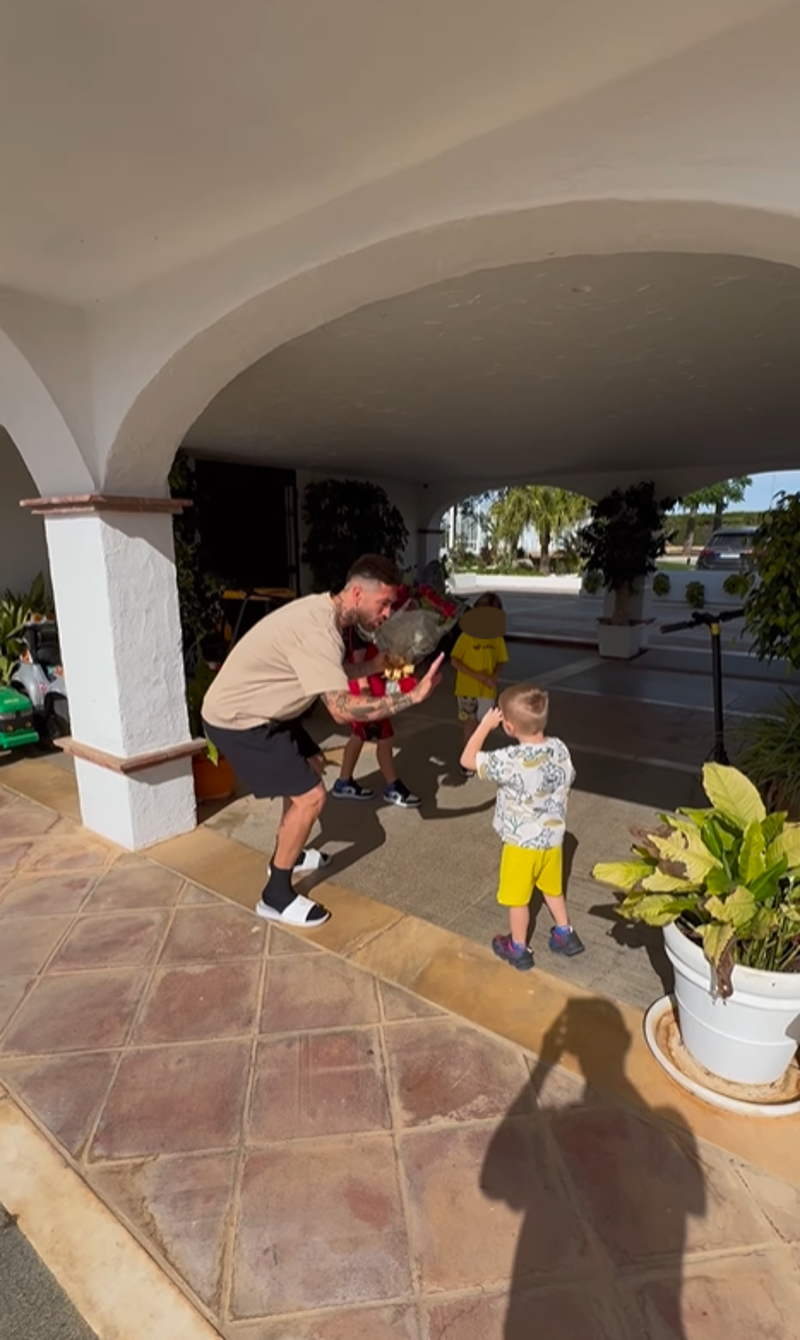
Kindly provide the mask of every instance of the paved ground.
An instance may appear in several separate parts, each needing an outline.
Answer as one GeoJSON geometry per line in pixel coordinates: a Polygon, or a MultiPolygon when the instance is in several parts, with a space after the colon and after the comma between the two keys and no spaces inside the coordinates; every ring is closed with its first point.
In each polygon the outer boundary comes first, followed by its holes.
{"type": "MultiPolygon", "coordinates": [[[[596,636],[596,620],[600,611],[600,602],[570,593],[547,594],[538,589],[535,594],[521,594],[503,589],[499,580],[498,587],[501,591],[510,631],[549,638],[558,637],[593,642],[596,636]]],[[[666,600],[652,597],[644,615],[652,621],[648,626],[648,635],[651,646],[664,643],[677,648],[705,648],[709,634],[703,630],[687,630],[665,635],[660,634],[662,625],[688,620],[691,612],[685,601],[666,600]]],[[[729,648],[748,651],[749,643],[741,621],[732,621],[725,625],[724,641],[729,648]]]]}
{"type": "MultiPolygon", "coordinates": [[[[651,1062],[654,1088],[633,1087],[625,1055],[640,1046],[620,1008],[580,994],[566,998],[536,1057],[305,940],[262,925],[252,914],[142,857],[123,856],[53,811],[0,787],[0,1079],[107,1204],[175,1276],[227,1340],[524,1340],[534,1335],[576,1340],[800,1340],[800,1190],[698,1138],[681,1099],[663,1101],[664,1082],[651,1062]],[[580,1074],[553,1063],[570,1054],[580,1074]]],[[[487,972],[521,1003],[526,986],[485,955],[487,972]]],[[[469,955],[450,964],[457,980],[469,955]]]]}
{"type": "MultiPolygon", "coordinates": [[[[542,966],[591,990],[610,991],[619,1000],[644,1008],[672,984],[660,933],[625,925],[615,916],[613,895],[590,880],[590,870],[597,861],[625,855],[631,842],[630,827],[651,824],[655,810],[703,802],[697,774],[714,741],[707,656],[690,651],[652,651],[635,662],[607,662],[590,652],[561,647],[513,644],[506,681],[533,678],[551,689],[553,731],[563,736],[572,749],[578,776],[570,807],[568,840],[569,896],[574,921],[588,948],[584,956],[564,962],[552,959],[546,948],[547,912],[539,908],[534,943],[542,966]]],[[[459,735],[449,683],[426,706],[404,715],[397,723],[398,766],[405,781],[424,798],[419,812],[403,812],[379,803],[358,804],[329,800],[316,841],[335,857],[329,876],[359,892],[485,944],[504,924],[494,901],[499,847],[491,826],[495,789],[479,780],[464,782],[458,769],[459,735]]],[[[280,807],[245,796],[203,816],[211,828],[268,855],[273,847],[280,807]]],[[[785,678],[747,657],[729,656],[725,669],[728,705],[741,712],[768,710],[785,678]]],[[[344,740],[320,711],[311,726],[317,738],[333,748],[344,740]]],[[[379,791],[373,751],[365,748],[358,776],[379,791]]],[[[732,744],[743,717],[731,717],[732,744]]]]}
{"type": "Polygon", "coordinates": [[[34,1251],[5,1209],[0,1204],[0,1335],[3,1340],[97,1340],[93,1332],[88,1328],[50,1272],[34,1251]]]}

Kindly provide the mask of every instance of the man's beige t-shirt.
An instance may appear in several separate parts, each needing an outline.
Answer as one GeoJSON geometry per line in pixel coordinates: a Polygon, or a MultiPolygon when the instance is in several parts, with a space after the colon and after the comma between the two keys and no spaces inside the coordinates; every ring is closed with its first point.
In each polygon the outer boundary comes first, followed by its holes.
{"type": "Polygon", "coordinates": [[[330,595],[324,594],[301,598],[264,617],[234,646],[214,680],[204,700],[202,714],[210,726],[244,731],[269,721],[286,721],[300,716],[320,694],[349,688],[343,666],[344,646],[330,595]]]}

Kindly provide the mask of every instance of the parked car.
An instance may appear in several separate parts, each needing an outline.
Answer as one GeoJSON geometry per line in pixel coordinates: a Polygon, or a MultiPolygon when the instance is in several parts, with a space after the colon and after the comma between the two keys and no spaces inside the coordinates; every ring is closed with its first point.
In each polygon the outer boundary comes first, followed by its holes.
{"type": "Polygon", "coordinates": [[[702,570],[745,570],[751,565],[753,554],[753,538],[758,527],[750,526],[742,526],[734,528],[722,528],[714,532],[698,557],[696,567],[702,570]]]}

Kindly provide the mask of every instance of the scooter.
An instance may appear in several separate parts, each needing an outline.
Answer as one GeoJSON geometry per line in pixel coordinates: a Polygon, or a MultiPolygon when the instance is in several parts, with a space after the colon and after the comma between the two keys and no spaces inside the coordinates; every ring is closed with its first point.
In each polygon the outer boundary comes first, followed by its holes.
{"type": "Polygon", "coordinates": [[[48,744],[58,737],[70,732],[67,686],[62,663],[56,624],[52,619],[33,618],[26,624],[23,632],[24,646],[19,660],[11,670],[10,687],[28,700],[33,725],[40,743],[48,744]]]}
{"type": "Polygon", "coordinates": [[[715,762],[725,765],[730,764],[726,748],[725,737],[722,678],[721,624],[743,617],[744,607],[712,614],[704,611],[694,611],[689,620],[661,626],[661,633],[665,634],[704,626],[709,629],[711,636],[713,708],[714,712],[714,745],[708,757],[715,762]]]}

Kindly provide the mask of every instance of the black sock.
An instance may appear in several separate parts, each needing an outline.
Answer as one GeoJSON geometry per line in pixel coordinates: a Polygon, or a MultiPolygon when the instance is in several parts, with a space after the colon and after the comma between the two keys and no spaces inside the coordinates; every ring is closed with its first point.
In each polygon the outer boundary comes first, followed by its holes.
{"type": "Polygon", "coordinates": [[[292,870],[279,868],[272,863],[270,874],[261,896],[262,901],[279,912],[283,912],[295,898],[296,894],[291,883],[292,870]]]}

